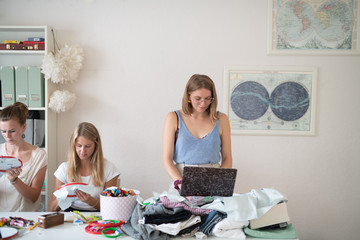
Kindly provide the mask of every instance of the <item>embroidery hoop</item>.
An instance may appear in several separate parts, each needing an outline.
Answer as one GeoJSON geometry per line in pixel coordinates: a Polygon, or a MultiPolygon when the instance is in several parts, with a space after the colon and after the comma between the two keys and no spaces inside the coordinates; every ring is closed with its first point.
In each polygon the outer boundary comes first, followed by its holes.
{"type": "Polygon", "coordinates": [[[122,235],[122,233],[120,229],[118,228],[106,228],[102,230],[101,233],[104,236],[108,238],[116,238],[122,235]],[[108,232],[109,231],[115,231],[112,233],[117,232],[119,233],[116,235],[108,235],[107,231],[108,232]]]}
{"type": "Polygon", "coordinates": [[[97,227],[97,230],[93,230],[91,229],[95,227],[94,226],[88,225],[85,228],[85,232],[90,234],[101,235],[103,230],[107,229],[105,232],[107,234],[112,234],[116,231],[107,230],[109,229],[108,228],[102,227],[97,227]]]}
{"type": "Polygon", "coordinates": [[[18,230],[16,228],[8,227],[2,227],[1,230],[2,239],[10,239],[18,235],[18,230]]]}
{"type": "Polygon", "coordinates": [[[85,230],[87,233],[99,235],[102,234],[105,236],[107,235],[105,234],[113,234],[117,231],[121,234],[117,235],[118,236],[122,235],[121,231],[117,230],[119,228],[116,227],[119,227],[125,223],[125,221],[119,220],[104,220],[100,221],[95,221],[89,222],[87,226],[86,225],[85,230]],[[102,222],[111,222],[109,223],[100,223],[102,222]],[[104,231],[104,235],[103,233],[104,231]]]}
{"type": "MultiPolygon", "coordinates": [[[[20,162],[20,166],[16,167],[12,167],[9,169],[16,168],[21,168],[23,166],[23,162],[19,159],[15,157],[7,156],[0,156],[0,158],[6,159],[7,158],[11,159],[15,159],[19,161],[20,162]]],[[[0,172],[6,172],[8,170],[10,169],[3,170],[5,169],[0,169],[0,172]]]]}
{"type": "MultiPolygon", "coordinates": [[[[57,190],[59,190],[67,186],[76,185],[89,185],[85,183],[76,182],[71,183],[65,184],[60,186],[57,190]]],[[[67,197],[76,197],[76,195],[67,195],[67,197]]]]}
{"type": "Polygon", "coordinates": [[[101,220],[100,222],[98,221],[93,221],[88,223],[88,225],[92,226],[105,227],[116,227],[120,226],[126,222],[122,220],[101,220]],[[102,222],[111,222],[109,223],[100,223],[102,222]]]}

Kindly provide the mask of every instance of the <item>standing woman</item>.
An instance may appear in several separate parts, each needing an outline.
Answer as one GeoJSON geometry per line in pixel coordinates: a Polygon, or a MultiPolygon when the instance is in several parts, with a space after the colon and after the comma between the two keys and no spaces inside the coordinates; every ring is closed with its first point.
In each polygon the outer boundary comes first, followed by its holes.
{"type": "Polygon", "coordinates": [[[47,163],[47,156],[44,150],[28,143],[24,141],[25,136],[24,133],[26,129],[26,121],[28,114],[28,110],[27,106],[19,102],[17,102],[12,105],[5,107],[0,114],[0,128],[3,136],[6,142],[0,145],[0,155],[14,157],[19,159],[23,162],[23,166],[20,168],[14,168],[7,171],[7,174],[2,175],[0,178],[0,212],[26,211],[27,212],[38,211],[40,206],[40,195],[46,173],[47,163]]]}
{"type": "Polygon", "coordinates": [[[231,142],[230,127],[228,117],[223,113],[217,112],[217,97],[214,83],[208,76],[196,74],[191,77],[186,85],[182,101],[182,109],[177,111],[168,113],[164,124],[163,133],[163,164],[165,169],[168,174],[174,181],[182,179],[182,171],[184,166],[196,166],[211,167],[232,168],[231,142]]]}
{"type": "MultiPolygon", "coordinates": [[[[117,186],[117,181],[119,177],[120,173],[113,163],[104,159],[103,154],[101,140],[99,133],[95,126],[93,124],[86,122],[81,122],[76,128],[71,137],[68,155],[68,161],[61,164],[55,172],[56,181],[54,191],[56,191],[61,185],[74,182],[79,182],[87,184],[94,187],[94,191],[91,195],[87,193],[77,190],[76,194],[77,198],[72,204],[70,208],[65,210],[66,211],[80,210],[81,211],[100,211],[100,206],[99,197],[101,192],[105,189],[112,186],[117,186]]],[[[50,204],[50,211],[56,211],[60,210],[57,199],[54,195],[50,204]]]]}

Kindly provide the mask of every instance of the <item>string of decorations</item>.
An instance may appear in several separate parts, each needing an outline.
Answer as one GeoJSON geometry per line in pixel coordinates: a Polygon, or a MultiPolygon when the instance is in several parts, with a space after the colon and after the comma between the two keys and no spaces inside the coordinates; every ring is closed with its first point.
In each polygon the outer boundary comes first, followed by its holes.
{"type": "MultiPolygon", "coordinates": [[[[54,31],[55,30],[51,29],[54,42],[54,52],[48,52],[44,57],[42,65],[42,72],[44,75],[46,81],[49,80],[56,84],[58,84],[61,89],[63,85],[73,83],[77,81],[82,65],[84,58],[84,53],[83,49],[78,46],[70,46],[66,44],[61,48],[59,46],[57,42],[55,36],[54,31]]],[[[73,107],[76,101],[76,95],[67,90],[56,90],[51,94],[49,104],[49,108],[58,113],[67,111],[73,107]]]]}

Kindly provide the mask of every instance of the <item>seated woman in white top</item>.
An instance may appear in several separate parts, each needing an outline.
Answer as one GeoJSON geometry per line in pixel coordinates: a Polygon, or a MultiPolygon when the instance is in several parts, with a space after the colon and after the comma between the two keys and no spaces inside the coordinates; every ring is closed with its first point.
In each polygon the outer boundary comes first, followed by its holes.
{"type": "Polygon", "coordinates": [[[12,105],[5,107],[0,114],[0,126],[1,132],[6,142],[0,145],[0,156],[9,156],[17,158],[23,162],[23,166],[18,168],[12,168],[0,177],[0,212],[9,212],[22,211],[27,212],[38,211],[40,207],[40,195],[46,173],[47,163],[47,153],[43,150],[24,141],[25,136],[24,133],[26,129],[26,120],[28,116],[28,110],[27,106],[19,102],[17,102],[12,105]]]}
{"type": "MultiPolygon", "coordinates": [[[[66,211],[80,210],[81,211],[100,211],[100,206],[99,197],[101,192],[105,189],[112,186],[117,186],[117,181],[120,174],[115,165],[103,158],[102,146],[99,132],[93,124],[86,122],[82,122],[77,127],[72,135],[68,155],[68,161],[61,164],[55,172],[56,181],[54,191],[55,191],[62,185],[69,183],[85,183],[94,187],[95,190],[90,194],[77,190],[76,195],[77,199],[73,202],[70,208],[65,210],[66,211]]],[[[50,204],[50,211],[56,211],[60,210],[57,199],[54,195],[50,204]]]]}

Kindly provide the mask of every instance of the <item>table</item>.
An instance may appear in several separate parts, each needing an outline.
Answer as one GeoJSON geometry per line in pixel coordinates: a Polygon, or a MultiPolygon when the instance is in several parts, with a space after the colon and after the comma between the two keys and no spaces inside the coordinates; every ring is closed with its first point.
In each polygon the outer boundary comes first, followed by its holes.
{"type": "MultiPolygon", "coordinates": [[[[49,228],[45,229],[37,227],[30,231],[28,230],[23,230],[19,231],[19,235],[11,239],[15,240],[19,239],[30,240],[40,240],[44,239],[49,240],[70,240],[74,239],[78,240],[87,239],[85,240],[100,239],[109,239],[99,235],[97,235],[86,233],[84,229],[87,224],[77,225],[69,222],[65,222],[64,224],[59,225],[49,228]]],[[[38,216],[50,213],[48,212],[1,212],[0,217],[21,217],[25,219],[33,220],[37,222],[38,216]]],[[[134,239],[126,235],[123,235],[115,239],[132,240],[134,239]]],[[[176,237],[171,239],[177,240],[196,239],[195,237],[188,238],[176,237]]],[[[82,213],[86,216],[91,214],[100,215],[100,213],[89,213],[86,212],[82,213]]],[[[65,220],[73,214],[66,212],[65,215],[65,220]]],[[[205,239],[221,239],[211,236],[210,236],[205,239]]],[[[254,240],[256,238],[249,238],[249,237],[245,239],[254,240]]],[[[265,238],[260,240],[266,240],[265,238]]]]}

